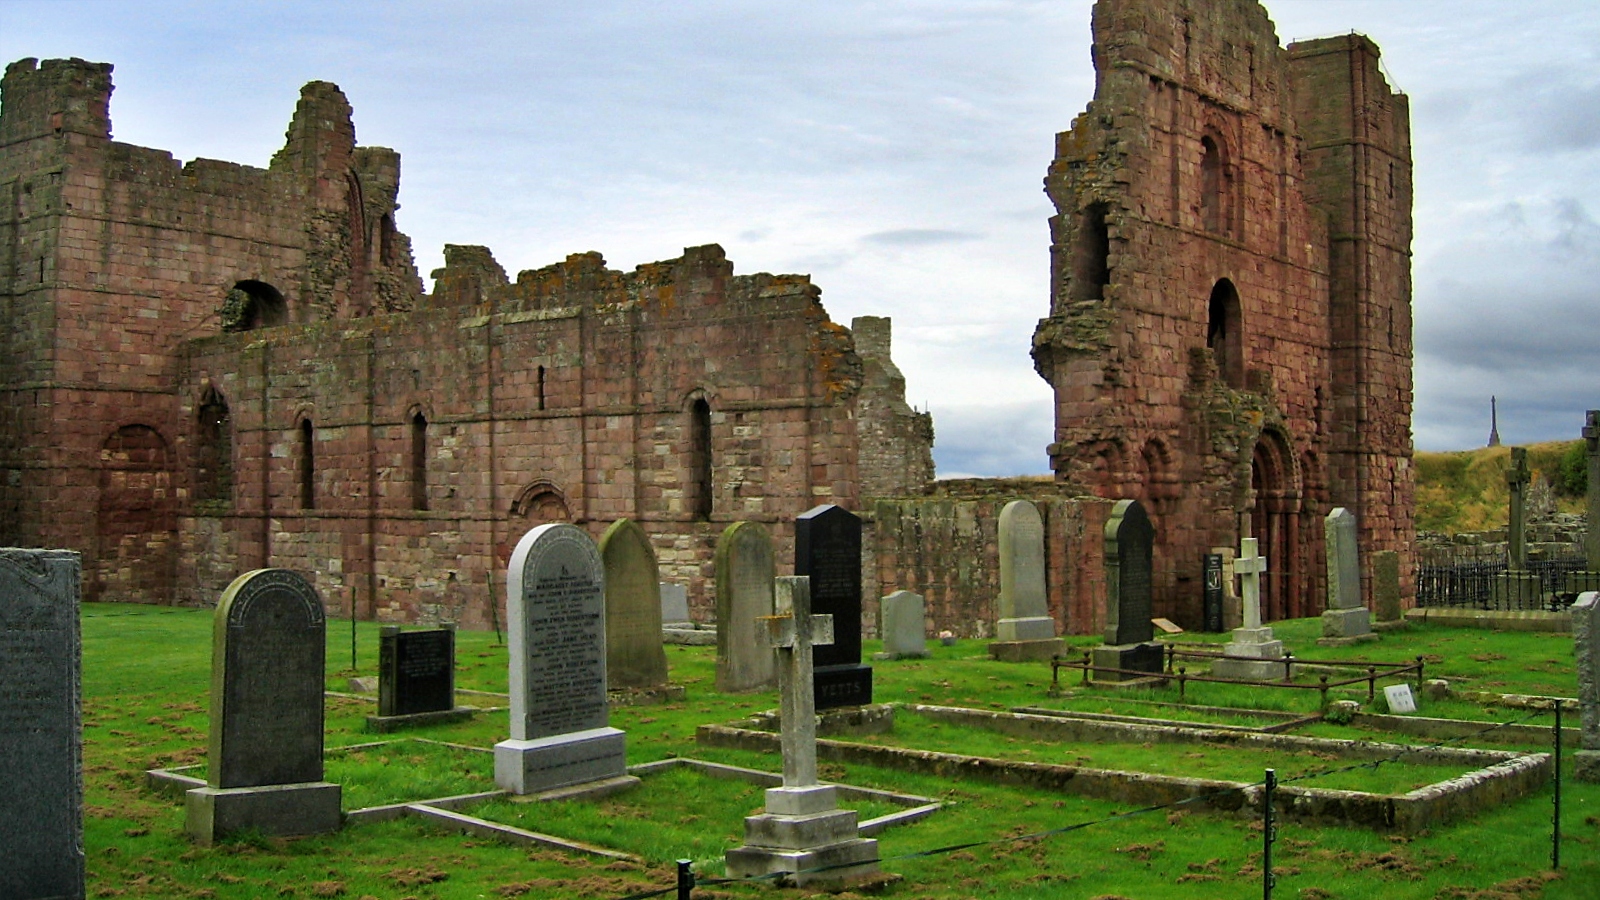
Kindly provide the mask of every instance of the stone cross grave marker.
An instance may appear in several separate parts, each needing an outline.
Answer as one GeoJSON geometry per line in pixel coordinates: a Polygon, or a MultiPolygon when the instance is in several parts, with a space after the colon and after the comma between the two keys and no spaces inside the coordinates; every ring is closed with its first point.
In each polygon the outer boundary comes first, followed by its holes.
{"type": "Polygon", "coordinates": [[[192,839],[206,845],[235,832],[252,829],[270,837],[331,832],[340,828],[340,787],[323,782],[325,649],[325,615],[321,599],[307,578],[286,568],[253,570],[238,577],[225,590],[214,613],[208,784],[186,793],[186,829],[192,839]]]}
{"type": "Polygon", "coordinates": [[[1590,782],[1600,782],[1600,593],[1586,591],[1571,608],[1575,645],[1581,730],[1580,748],[1575,760],[1575,773],[1579,780],[1590,782]]]}
{"type": "Polygon", "coordinates": [[[999,641],[1049,640],[1056,637],[1055,620],[1049,616],[1045,577],[1044,525],[1036,506],[1025,499],[1006,503],[999,516],[998,535],[1000,589],[996,635],[999,641]]]}
{"type": "Polygon", "coordinates": [[[1507,537],[1509,558],[1508,565],[1513,572],[1526,570],[1526,489],[1531,477],[1528,465],[1526,448],[1514,446],[1511,450],[1511,462],[1505,477],[1510,495],[1507,537]]]}
{"type": "Polygon", "coordinates": [[[835,641],[816,653],[814,676],[817,707],[823,709],[872,703],[872,668],[861,663],[862,558],[860,518],[834,504],[824,504],[802,514],[796,521],[795,574],[810,577],[812,607],[820,614],[833,616],[835,641]]]}
{"type": "Polygon", "coordinates": [[[1234,562],[1234,571],[1240,580],[1244,625],[1232,633],[1232,640],[1223,647],[1229,658],[1217,660],[1212,667],[1212,674],[1222,677],[1259,681],[1282,679],[1284,666],[1276,661],[1284,657],[1283,643],[1273,638],[1273,629],[1262,625],[1260,590],[1261,577],[1268,569],[1267,559],[1258,553],[1258,543],[1256,537],[1241,538],[1239,557],[1234,562]]]}
{"type": "Polygon", "coordinates": [[[1336,641],[1355,639],[1371,633],[1370,614],[1362,602],[1357,523],[1354,514],[1341,506],[1332,510],[1325,519],[1325,550],[1327,557],[1327,594],[1326,609],[1322,616],[1324,638],[1336,641]]]}
{"type": "Polygon", "coordinates": [[[884,642],[884,652],[876,655],[875,659],[893,660],[926,658],[930,655],[926,645],[925,604],[922,595],[913,592],[898,590],[880,599],[881,634],[884,642]]]}
{"type": "Polygon", "coordinates": [[[0,897],[22,900],[81,900],[85,895],[85,860],[82,822],[79,607],[81,574],[79,555],[73,551],[0,548],[0,783],[0,897]]]}
{"type": "Polygon", "coordinates": [[[624,732],[609,725],[604,598],[604,568],[593,540],[582,530],[565,522],[534,527],[521,538],[511,557],[508,575],[508,617],[510,621],[510,738],[494,745],[496,785],[515,794],[538,793],[571,785],[632,778],[626,775],[624,732]]]}
{"type": "Polygon", "coordinates": [[[761,618],[773,614],[775,563],[772,541],[765,528],[754,522],[736,522],[726,528],[719,539],[715,554],[715,577],[717,612],[717,653],[716,688],[724,692],[748,692],[768,689],[776,682],[776,654],[766,645],[761,618]]]}
{"type": "Polygon", "coordinates": [[[657,558],[648,536],[636,522],[625,518],[615,522],[605,530],[599,542],[599,551],[605,570],[604,593],[607,676],[607,687],[611,689],[649,688],[667,684],[667,662],[662,639],[662,615],[657,558]]]}
{"type": "Polygon", "coordinates": [[[777,652],[779,682],[783,786],[766,790],[765,812],[745,818],[746,845],[726,852],[728,876],[746,878],[787,871],[797,884],[836,882],[877,872],[877,841],[859,838],[856,811],[838,809],[836,787],[817,783],[816,709],[812,671],[816,647],[830,646],[835,638],[835,621],[831,615],[813,613],[807,576],[778,578],[775,585],[776,614],[763,619],[763,643],[777,652]],[[847,867],[812,874],[805,870],[851,864],[847,867]]]}
{"type": "MultiPolygon", "coordinates": [[[[1160,645],[1152,642],[1154,631],[1152,620],[1152,580],[1154,529],[1142,505],[1136,500],[1129,499],[1116,502],[1103,531],[1107,599],[1105,644],[1092,650],[1093,664],[1098,667],[1159,674],[1163,665],[1163,651],[1160,645]]],[[[1128,681],[1142,676],[1107,672],[1095,672],[1096,681],[1128,681]]]]}

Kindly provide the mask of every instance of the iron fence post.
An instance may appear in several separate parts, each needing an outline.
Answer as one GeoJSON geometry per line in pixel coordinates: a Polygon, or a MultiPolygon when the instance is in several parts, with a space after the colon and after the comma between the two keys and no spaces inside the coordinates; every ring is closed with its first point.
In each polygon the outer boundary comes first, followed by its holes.
{"type": "Polygon", "coordinates": [[[692,871],[692,859],[680,859],[676,861],[677,867],[677,900],[690,900],[692,891],[695,885],[695,878],[692,871]]]}
{"type": "Polygon", "coordinates": [[[1554,769],[1553,823],[1552,834],[1552,870],[1560,870],[1561,813],[1562,757],[1562,701],[1558,697],[1555,702],[1554,769]]]}
{"type": "Polygon", "coordinates": [[[1273,870],[1272,848],[1275,840],[1274,797],[1276,786],[1275,769],[1266,769],[1265,776],[1263,798],[1264,814],[1263,845],[1263,900],[1271,900],[1275,881],[1273,870]]]}

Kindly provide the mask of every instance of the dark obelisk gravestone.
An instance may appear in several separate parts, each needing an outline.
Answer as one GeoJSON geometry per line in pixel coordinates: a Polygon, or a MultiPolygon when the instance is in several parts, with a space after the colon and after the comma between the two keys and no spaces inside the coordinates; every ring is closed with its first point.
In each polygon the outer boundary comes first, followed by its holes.
{"type": "MultiPolygon", "coordinates": [[[[1092,652],[1095,667],[1154,673],[1162,671],[1163,655],[1161,645],[1153,643],[1152,605],[1153,527],[1141,504],[1131,499],[1117,502],[1104,529],[1104,561],[1108,593],[1105,644],[1092,652]]],[[[1125,681],[1139,676],[1107,671],[1095,673],[1096,680],[1125,681]]]]}
{"type": "Polygon", "coordinates": [[[83,850],[79,686],[80,641],[79,632],[80,561],[76,551],[0,549],[0,784],[0,897],[21,900],[82,900],[85,895],[85,859],[83,850]]]}
{"type": "Polygon", "coordinates": [[[194,840],[207,844],[237,831],[252,830],[268,836],[313,834],[337,830],[340,824],[340,787],[323,781],[323,703],[325,668],[325,618],[322,603],[311,584],[303,576],[286,569],[262,569],[241,575],[226,589],[214,614],[208,786],[187,792],[187,831],[194,840]]]}
{"type": "Polygon", "coordinates": [[[594,541],[578,527],[562,523],[538,526],[523,536],[512,555],[508,575],[508,615],[510,622],[510,738],[494,745],[496,785],[517,794],[540,793],[562,787],[602,781],[617,785],[638,780],[626,775],[624,732],[610,726],[606,687],[606,650],[603,565],[594,541]]]}
{"type": "Polygon", "coordinates": [[[809,577],[813,613],[834,617],[834,644],[816,649],[814,677],[816,708],[823,709],[872,703],[872,668],[861,663],[861,521],[856,515],[834,504],[825,504],[809,510],[796,519],[795,575],[809,577]]]}
{"type": "Polygon", "coordinates": [[[473,715],[473,709],[455,706],[455,630],[453,626],[426,630],[404,631],[400,626],[385,626],[380,630],[378,715],[367,717],[367,730],[385,732],[411,727],[467,720],[473,715]]]}

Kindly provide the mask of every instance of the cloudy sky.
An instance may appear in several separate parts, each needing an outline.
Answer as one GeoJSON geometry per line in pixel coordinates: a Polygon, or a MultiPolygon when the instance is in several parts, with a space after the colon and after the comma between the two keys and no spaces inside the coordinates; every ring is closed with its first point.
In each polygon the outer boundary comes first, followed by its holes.
{"type": "MultiPolygon", "coordinates": [[[[1034,322],[1048,311],[1046,199],[1040,189],[1054,139],[1092,97],[1088,0],[814,0],[800,5],[744,0],[573,3],[551,0],[175,2],[116,0],[0,0],[0,61],[72,56],[114,63],[113,132],[119,141],[263,166],[281,142],[301,84],[316,79],[338,82],[353,103],[359,142],[396,148],[404,157],[399,226],[413,237],[424,276],[441,263],[444,242],[487,244],[510,272],[595,249],[622,270],[712,241],[725,247],[738,272],[810,272],[833,319],[889,314],[911,403],[934,412],[940,475],[1043,473],[1051,434],[1050,392],[1027,356],[1034,322]]],[[[1600,406],[1600,5],[1588,0],[1267,0],[1283,41],[1360,30],[1380,43],[1390,80],[1412,98],[1417,190],[1414,255],[1418,449],[1464,449],[1485,442],[1490,394],[1499,395],[1501,436],[1508,444],[1577,437],[1585,408],[1600,406]]]]}

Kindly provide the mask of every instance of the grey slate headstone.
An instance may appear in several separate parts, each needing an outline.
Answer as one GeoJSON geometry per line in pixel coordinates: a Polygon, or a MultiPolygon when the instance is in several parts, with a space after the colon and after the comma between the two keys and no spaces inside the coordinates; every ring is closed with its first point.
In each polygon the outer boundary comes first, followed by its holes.
{"type": "Polygon", "coordinates": [[[323,779],[323,747],[325,655],[325,612],[315,589],[302,575],[287,569],[261,569],[239,576],[225,591],[214,616],[208,785],[216,789],[317,782],[323,779]]]}
{"type": "Polygon", "coordinates": [[[1025,499],[1008,502],[1002,509],[998,523],[998,539],[1000,583],[996,637],[1001,641],[1047,640],[1056,637],[1055,621],[1049,615],[1045,576],[1045,535],[1043,522],[1036,506],[1025,499]]]}
{"type": "Polygon", "coordinates": [[[872,703],[872,669],[861,664],[861,520],[854,514],[833,504],[824,504],[808,511],[796,519],[795,575],[809,577],[813,614],[833,616],[834,644],[816,648],[814,675],[816,707],[822,709],[872,703]]]}
{"type": "Polygon", "coordinates": [[[451,628],[405,631],[396,626],[385,626],[380,633],[379,696],[378,708],[380,716],[400,716],[454,709],[455,630],[451,628]]]}
{"type": "Polygon", "coordinates": [[[667,662],[661,638],[662,614],[657,558],[648,536],[636,522],[622,518],[607,528],[599,541],[599,551],[605,571],[605,617],[607,681],[608,688],[646,688],[665,684],[667,680],[667,662]]]}
{"type": "Polygon", "coordinates": [[[1147,642],[1153,639],[1152,610],[1153,527],[1141,504],[1136,499],[1117,501],[1104,530],[1108,603],[1105,642],[1109,645],[1121,645],[1147,642]]]}
{"type": "Polygon", "coordinates": [[[1362,601],[1357,523],[1354,514],[1339,506],[1328,513],[1324,522],[1327,581],[1326,609],[1322,616],[1324,637],[1337,639],[1355,638],[1371,632],[1370,615],[1362,601]]]}
{"type": "Polygon", "coordinates": [[[930,655],[926,645],[925,602],[921,595],[913,592],[898,590],[882,598],[880,602],[881,629],[884,646],[883,659],[923,658],[930,655]]]}
{"type": "Polygon", "coordinates": [[[593,540],[578,527],[561,523],[539,526],[525,534],[512,554],[508,575],[510,722],[510,738],[495,745],[496,785],[521,795],[626,774],[624,733],[610,726],[606,692],[605,573],[593,540]]]}
{"type": "Polygon", "coordinates": [[[70,898],[80,900],[86,895],[82,820],[79,615],[80,561],[76,551],[0,549],[0,897],[27,900],[70,898]]]}
{"type": "Polygon", "coordinates": [[[659,585],[661,601],[661,619],[664,628],[693,626],[689,610],[686,585],[662,581],[659,585]]]}
{"type": "Polygon", "coordinates": [[[736,522],[726,528],[718,540],[715,555],[717,646],[716,689],[723,692],[747,692],[769,689],[777,683],[776,653],[768,644],[761,618],[773,615],[775,566],[773,546],[769,534],[761,525],[751,522],[736,522]]]}

